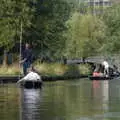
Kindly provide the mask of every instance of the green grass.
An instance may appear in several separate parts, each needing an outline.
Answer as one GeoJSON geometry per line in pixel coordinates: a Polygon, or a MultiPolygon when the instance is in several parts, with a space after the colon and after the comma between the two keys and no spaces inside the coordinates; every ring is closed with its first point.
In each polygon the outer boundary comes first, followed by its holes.
{"type": "MultiPolygon", "coordinates": [[[[56,63],[35,63],[34,66],[36,70],[40,73],[42,74],[40,75],[56,76],[74,76],[81,75],[85,75],[90,73],[90,66],[88,65],[67,65],[56,63]]],[[[22,68],[20,69],[18,64],[12,64],[14,65],[6,66],[1,65],[0,68],[0,75],[17,75],[22,74],[22,68]]]]}
{"type": "Polygon", "coordinates": [[[54,63],[51,64],[45,63],[40,64],[39,63],[35,64],[35,68],[43,75],[50,75],[54,76],[52,75],[65,76],[71,76],[75,75],[75,76],[79,75],[83,75],[90,74],[90,66],[88,64],[84,65],[67,65],[56,63],[52,64],[54,63]]]}
{"type": "Polygon", "coordinates": [[[1,65],[0,68],[0,75],[19,75],[21,73],[19,67],[19,65],[15,64],[13,65],[7,66],[1,65]]]}
{"type": "Polygon", "coordinates": [[[68,68],[69,67],[62,64],[56,64],[58,63],[52,64],[45,63],[39,64],[39,63],[35,65],[35,68],[43,75],[57,75],[61,76],[64,75],[65,71],[67,71],[68,68]]]}

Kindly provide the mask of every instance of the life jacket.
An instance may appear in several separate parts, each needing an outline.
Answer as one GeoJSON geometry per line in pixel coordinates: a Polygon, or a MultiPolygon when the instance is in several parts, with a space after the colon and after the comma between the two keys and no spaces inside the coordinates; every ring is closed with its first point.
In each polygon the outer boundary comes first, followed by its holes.
{"type": "Polygon", "coordinates": [[[98,72],[93,72],[93,76],[100,76],[100,73],[98,72]]]}

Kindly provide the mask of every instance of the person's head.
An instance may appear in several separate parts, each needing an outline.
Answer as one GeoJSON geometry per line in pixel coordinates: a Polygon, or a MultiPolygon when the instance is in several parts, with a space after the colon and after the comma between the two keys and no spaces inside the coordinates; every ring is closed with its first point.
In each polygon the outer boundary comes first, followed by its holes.
{"type": "Polygon", "coordinates": [[[30,44],[28,43],[26,43],[25,46],[26,49],[29,49],[30,48],[30,44]]]}
{"type": "Polygon", "coordinates": [[[27,73],[32,72],[34,72],[34,68],[35,67],[31,66],[27,69],[27,73]]]}

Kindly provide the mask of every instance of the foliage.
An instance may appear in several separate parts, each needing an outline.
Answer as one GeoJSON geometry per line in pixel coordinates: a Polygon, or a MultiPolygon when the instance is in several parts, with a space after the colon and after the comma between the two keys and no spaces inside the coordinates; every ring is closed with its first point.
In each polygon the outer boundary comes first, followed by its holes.
{"type": "Polygon", "coordinates": [[[0,75],[19,75],[20,74],[20,70],[18,64],[13,64],[15,65],[6,66],[6,68],[3,64],[3,67],[1,64],[0,69],[0,75]]]}
{"type": "Polygon", "coordinates": [[[104,35],[105,37],[105,26],[101,19],[96,16],[92,16],[91,14],[85,14],[85,15],[78,13],[74,13],[70,19],[70,20],[67,21],[67,26],[68,30],[65,35],[67,39],[66,42],[66,49],[65,56],[69,58],[73,58],[84,57],[90,56],[96,54],[99,50],[99,49],[103,43],[104,35]]]}
{"type": "Polygon", "coordinates": [[[57,76],[55,75],[62,76],[76,76],[90,74],[90,66],[88,65],[66,65],[58,63],[53,63],[49,64],[45,63],[39,64],[41,63],[37,63],[36,65],[35,63],[35,68],[43,75],[48,75],[55,76],[53,75],[57,76]]]}
{"type": "Polygon", "coordinates": [[[104,19],[103,19],[107,27],[107,31],[105,45],[104,43],[103,50],[104,50],[110,53],[116,53],[120,51],[120,41],[119,43],[120,39],[120,31],[119,33],[120,29],[120,14],[119,16],[120,10],[120,5],[118,4],[119,5],[114,5],[105,11],[104,15],[103,16],[104,19]]]}
{"type": "MultiPolygon", "coordinates": [[[[53,76],[72,76],[85,75],[90,73],[90,70],[88,65],[66,65],[58,63],[50,63],[52,64],[44,63],[35,63],[34,66],[35,68],[41,75],[46,76],[46,75],[53,76]]],[[[18,75],[22,74],[22,68],[20,69],[18,65],[19,64],[11,64],[13,65],[6,66],[6,67],[2,65],[0,67],[0,75],[18,75]]]]}
{"type": "Polygon", "coordinates": [[[80,74],[85,75],[91,74],[92,70],[91,72],[91,66],[88,64],[80,64],[78,67],[78,68],[80,72],[80,74]]]}
{"type": "Polygon", "coordinates": [[[49,64],[45,63],[39,64],[41,63],[37,63],[36,65],[35,63],[35,68],[43,75],[49,75],[54,76],[52,75],[57,75],[61,76],[64,75],[64,74],[68,68],[67,66],[62,64],[56,63],[52,64],[54,63],[49,64]]]}
{"type": "Polygon", "coordinates": [[[19,40],[20,32],[20,25],[22,21],[23,27],[23,33],[25,28],[30,26],[31,25],[31,21],[32,15],[34,11],[34,10],[35,9],[30,6],[31,2],[27,0],[19,0],[21,1],[16,0],[12,1],[14,0],[1,0],[0,3],[0,47],[1,47],[5,46],[3,47],[8,50],[13,46],[15,45],[15,43],[19,40]]]}
{"type": "MultiPolygon", "coordinates": [[[[100,15],[92,15],[91,12],[92,8],[91,8],[85,3],[80,0],[24,0],[1,0],[0,3],[0,48],[4,48],[9,51],[13,47],[15,47],[16,43],[19,43],[19,39],[21,30],[21,22],[23,25],[23,43],[28,42],[32,43],[34,47],[36,54],[43,58],[51,59],[62,58],[64,55],[68,58],[85,57],[94,55],[102,53],[115,53],[120,51],[120,41],[119,43],[120,36],[120,32],[119,34],[120,28],[120,14],[119,16],[120,9],[119,5],[116,4],[108,8],[108,7],[104,8],[105,12],[103,16],[99,14],[100,15]]],[[[98,5],[94,10],[102,9],[98,5]]]]}
{"type": "Polygon", "coordinates": [[[65,25],[65,21],[68,20],[69,16],[71,12],[71,8],[69,4],[64,0],[54,0],[48,1],[50,0],[44,0],[46,1],[39,0],[37,3],[36,8],[36,12],[34,18],[34,25],[28,31],[28,36],[26,36],[26,39],[30,41],[32,41],[33,46],[37,48],[37,49],[39,48],[38,54],[41,56],[56,57],[60,57],[61,55],[61,50],[62,52],[64,47],[65,41],[65,40],[63,36],[63,33],[66,28],[65,25]]]}

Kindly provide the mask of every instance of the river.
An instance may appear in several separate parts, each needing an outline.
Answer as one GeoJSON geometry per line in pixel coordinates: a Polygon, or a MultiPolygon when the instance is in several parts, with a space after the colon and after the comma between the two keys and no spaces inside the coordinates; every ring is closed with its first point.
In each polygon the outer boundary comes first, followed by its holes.
{"type": "Polygon", "coordinates": [[[42,89],[25,89],[17,87],[16,84],[1,84],[0,87],[0,120],[119,120],[120,118],[120,79],[113,80],[107,81],[92,81],[88,79],[80,79],[76,80],[70,80],[51,82],[44,82],[42,89]]]}

